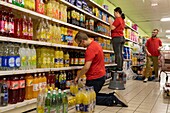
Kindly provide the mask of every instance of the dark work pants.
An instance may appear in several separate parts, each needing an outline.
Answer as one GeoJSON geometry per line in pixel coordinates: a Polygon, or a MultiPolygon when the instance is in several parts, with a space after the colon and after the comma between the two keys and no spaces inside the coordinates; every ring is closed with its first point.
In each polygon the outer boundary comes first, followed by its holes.
{"type": "Polygon", "coordinates": [[[117,65],[118,69],[123,69],[123,54],[122,54],[125,41],[125,39],[122,35],[122,37],[113,37],[111,43],[112,41],[113,47],[113,48],[115,56],[115,61],[117,65]]]}

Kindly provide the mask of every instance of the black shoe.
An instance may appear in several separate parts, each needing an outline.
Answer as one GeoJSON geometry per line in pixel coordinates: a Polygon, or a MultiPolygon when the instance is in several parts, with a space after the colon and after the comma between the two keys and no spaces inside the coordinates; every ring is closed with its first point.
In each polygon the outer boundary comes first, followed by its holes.
{"type": "Polygon", "coordinates": [[[127,107],[128,107],[128,103],[127,102],[121,94],[117,92],[112,92],[114,93],[109,93],[112,94],[114,96],[113,99],[113,103],[118,106],[127,107]]]}

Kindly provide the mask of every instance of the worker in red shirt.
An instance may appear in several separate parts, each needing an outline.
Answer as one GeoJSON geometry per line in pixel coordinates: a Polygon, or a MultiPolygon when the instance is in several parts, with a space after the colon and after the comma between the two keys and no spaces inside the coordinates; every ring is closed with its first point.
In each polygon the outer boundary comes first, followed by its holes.
{"type": "Polygon", "coordinates": [[[120,104],[124,106],[127,106],[127,104],[123,97],[116,93],[104,94],[99,93],[99,92],[104,84],[105,82],[105,77],[106,71],[105,73],[104,55],[103,50],[101,46],[96,42],[88,38],[88,37],[85,33],[81,32],[78,32],[75,37],[75,41],[78,45],[78,46],[87,48],[85,54],[85,64],[81,70],[78,74],[75,79],[75,83],[77,83],[80,77],[85,74],[86,76],[86,86],[93,86],[97,96],[96,99],[96,104],[101,105],[112,105],[116,103],[116,104],[120,104]]]}
{"type": "Polygon", "coordinates": [[[157,35],[159,31],[158,29],[154,29],[152,32],[152,37],[148,39],[145,45],[146,46],[145,50],[146,50],[147,57],[146,66],[146,70],[144,82],[147,82],[150,75],[149,73],[150,73],[151,66],[151,62],[153,62],[153,64],[155,75],[155,79],[156,77],[155,81],[159,81],[158,74],[158,56],[160,55],[160,51],[162,47],[162,43],[160,39],[156,37],[158,36],[157,35]]]}
{"type": "Polygon", "coordinates": [[[122,53],[125,41],[124,35],[123,33],[125,26],[125,20],[124,22],[125,16],[123,12],[122,14],[122,11],[120,7],[118,7],[114,9],[114,13],[115,19],[113,23],[112,22],[111,20],[109,21],[111,30],[111,34],[113,47],[115,54],[115,61],[117,65],[117,71],[122,71],[123,67],[123,57],[122,53]]]}

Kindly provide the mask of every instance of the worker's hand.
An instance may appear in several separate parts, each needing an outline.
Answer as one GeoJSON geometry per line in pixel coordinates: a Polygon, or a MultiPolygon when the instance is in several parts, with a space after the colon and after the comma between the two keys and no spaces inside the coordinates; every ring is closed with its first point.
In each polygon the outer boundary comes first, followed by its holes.
{"type": "Polygon", "coordinates": [[[151,56],[151,54],[149,53],[146,54],[149,56],[151,56]]]}
{"type": "Polygon", "coordinates": [[[159,47],[158,50],[160,51],[162,48],[163,47],[159,47]]]}
{"type": "Polygon", "coordinates": [[[74,83],[77,84],[79,79],[79,77],[77,77],[74,79],[74,83]]]}

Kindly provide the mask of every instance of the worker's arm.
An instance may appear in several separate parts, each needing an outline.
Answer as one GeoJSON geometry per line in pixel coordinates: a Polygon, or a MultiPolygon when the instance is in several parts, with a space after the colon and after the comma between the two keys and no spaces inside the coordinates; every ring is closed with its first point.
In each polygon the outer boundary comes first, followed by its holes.
{"type": "Polygon", "coordinates": [[[77,83],[80,77],[86,73],[89,69],[91,65],[92,61],[87,61],[84,66],[81,70],[80,73],[79,72],[75,79],[75,83],[77,83]]]}
{"type": "Polygon", "coordinates": [[[114,25],[113,26],[111,21],[109,21],[110,25],[110,29],[113,30],[116,28],[114,25]]]}

